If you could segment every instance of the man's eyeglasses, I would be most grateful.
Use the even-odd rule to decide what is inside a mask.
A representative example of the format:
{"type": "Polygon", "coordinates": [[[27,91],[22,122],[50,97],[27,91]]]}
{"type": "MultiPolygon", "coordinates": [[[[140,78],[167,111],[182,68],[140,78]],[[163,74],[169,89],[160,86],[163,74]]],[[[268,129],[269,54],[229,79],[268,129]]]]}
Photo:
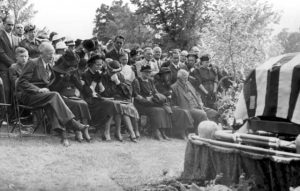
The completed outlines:
{"type": "Polygon", "coordinates": [[[23,29],[23,27],[16,27],[16,29],[23,29]]]}

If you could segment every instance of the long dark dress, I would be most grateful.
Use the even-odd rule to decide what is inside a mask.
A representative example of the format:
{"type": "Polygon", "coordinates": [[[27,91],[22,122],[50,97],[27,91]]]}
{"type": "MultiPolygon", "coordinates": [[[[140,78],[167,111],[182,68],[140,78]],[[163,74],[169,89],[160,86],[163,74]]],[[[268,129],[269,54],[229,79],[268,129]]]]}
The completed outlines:
{"type": "Polygon", "coordinates": [[[59,93],[62,97],[64,101],[69,108],[75,116],[75,119],[81,121],[85,120],[89,122],[91,120],[91,116],[89,110],[88,105],[84,100],[80,98],[80,91],[82,91],[82,85],[80,81],[80,77],[77,70],[69,74],[65,73],[61,73],[55,70],[54,66],[52,75],[53,79],[52,83],[49,87],[51,91],[55,91],[59,93]]]}
{"type": "Polygon", "coordinates": [[[101,81],[101,77],[103,77],[98,73],[93,73],[88,69],[83,73],[82,78],[84,82],[83,89],[83,93],[82,91],[85,100],[88,104],[89,108],[91,114],[92,124],[98,127],[105,124],[109,118],[115,115],[119,114],[117,107],[117,106],[113,101],[102,98],[100,94],[101,94],[99,86],[99,82],[101,81]],[[93,91],[90,86],[92,85],[92,81],[96,83],[95,92],[97,93],[97,97],[93,97],[93,91]]]}
{"type": "Polygon", "coordinates": [[[100,94],[103,97],[110,97],[114,98],[114,102],[116,103],[116,107],[119,113],[123,115],[127,115],[134,118],[138,119],[139,117],[138,111],[136,109],[131,101],[132,95],[132,89],[130,84],[126,83],[124,78],[122,74],[118,72],[118,79],[120,80],[120,84],[116,85],[111,79],[111,78],[108,74],[104,74],[101,79],[102,83],[105,88],[105,91],[100,94]]]}
{"type": "MultiPolygon", "coordinates": [[[[190,113],[187,109],[183,109],[178,106],[171,106],[172,110],[173,113],[171,114],[172,124],[172,128],[174,129],[174,133],[176,134],[181,133],[181,132],[190,128],[193,129],[194,127],[194,121],[190,113]]],[[[164,95],[168,98],[168,102],[171,103],[171,101],[172,91],[171,86],[164,82],[159,78],[155,83],[155,85],[157,89],[158,92],[164,95]]]]}
{"type": "Polygon", "coordinates": [[[216,95],[213,94],[215,83],[218,83],[218,77],[217,68],[213,66],[210,66],[206,67],[202,66],[200,67],[195,69],[194,74],[195,79],[196,77],[196,84],[195,82],[196,87],[195,87],[197,91],[201,94],[201,97],[203,101],[204,106],[215,109],[216,95]],[[204,94],[204,93],[199,87],[201,83],[208,92],[208,95],[204,94]]]}
{"type": "Polygon", "coordinates": [[[157,91],[154,84],[152,80],[145,81],[140,78],[137,78],[133,83],[133,89],[135,98],[134,100],[134,104],[138,111],[140,115],[144,114],[144,115],[148,116],[150,120],[151,128],[155,129],[164,128],[171,128],[170,117],[170,115],[163,107],[159,106],[151,101],[147,100],[147,97],[149,97],[156,93],[157,93],[157,91]],[[137,98],[138,94],[139,95],[143,98],[137,98]]]}

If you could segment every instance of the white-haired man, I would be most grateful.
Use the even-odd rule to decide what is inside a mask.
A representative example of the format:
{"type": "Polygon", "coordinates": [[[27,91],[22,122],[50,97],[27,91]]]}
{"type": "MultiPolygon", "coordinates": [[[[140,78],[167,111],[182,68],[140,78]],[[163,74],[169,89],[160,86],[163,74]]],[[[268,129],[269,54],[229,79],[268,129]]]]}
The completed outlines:
{"type": "Polygon", "coordinates": [[[152,71],[151,73],[151,77],[152,76],[156,75],[159,71],[159,68],[156,61],[153,58],[153,52],[152,48],[148,47],[147,46],[144,50],[144,59],[140,61],[137,62],[134,67],[135,67],[135,69],[137,77],[141,77],[141,73],[140,71],[142,66],[150,65],[152,71]]]}
{"type": "Polygon", "coordinates": [[[162,49],[158,46],[157,46],[153,48],[153,52],[154,56],[153,54],[154,59],[157,63],[158,68],[162,68],[161,67],[163,63],[163,61],[161,59],[162,53],[162,49]]]}
{"type": "Polygon", "coordinates": [[[66,127],[71,128],[75,130],[85,130],[86,126],[83,125],[74,119],[74,115],[64,102],[59,93],[50,91],[48,87],[51,83],[50,78],[52,71],[55,49],[49,42],[43,42],[39,47],[41,54],[39,57],[28,61],[28,62],[24,68],[22,74],[19,79],[18,88],[21,92],[21,102],[27,105],[31,106],[35,108],[43,108],[45,111],[50,123],[53,130],[57,130],[61,135],[63,145],[68,146],[70,145],[67,139],[66,134],[66,127]]]}
{"type": "Polygon", "coordinates": [[[194,121],[194,126],[196,129],[198,125],[201,121],[209,119],[214,121],[217,122],[219,114],[215,110],[207,108],[204,107],[202,102],[201,97],[197,92],[192,85],[188,80],[189,76],[189,74],[186,70],[182,69],[180,69],[177,74],[177,81],[171,86],[172,90],[172,105],[177,106],[178,106],[183,109],[189,110],[192,117],[193,117],[194,121]]]}

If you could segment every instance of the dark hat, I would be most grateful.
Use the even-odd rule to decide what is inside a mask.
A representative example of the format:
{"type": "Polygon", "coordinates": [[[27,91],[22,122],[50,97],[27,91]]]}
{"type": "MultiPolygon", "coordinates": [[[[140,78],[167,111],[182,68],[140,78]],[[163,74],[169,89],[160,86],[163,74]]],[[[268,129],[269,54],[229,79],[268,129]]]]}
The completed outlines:
{"type": "Polygon", "coordinates": [[[171,73],[171,71],[169,67],[161,67],[159,73],[157,74],[161,75],[167,73],[171,73]]]}
{"type": "Polygon", "coordinates": [[[194,58],[198,59],[198,55],[194,52],[189,52],[187,56],[187,58],[191,56],[196,57],[194,58]]]}
{"type": "Polygon", "coordinates": [[[73,69],[78,67],[79,60],[79,56],[75,53],[73,51],[67,50],[58,60],[53,68],[56,71],[63,73],[63,72],[67,72],[73,70],[73,69]]]}
{"type": "Polygon", "coordinates": [[[204,55],[200,57],[200,60],[203,61],[209,61],[210,57],[209,59],[209,55],[204,55]]]}
{"type": "Polygon", "coordinates": [[[115,60],[111,60],[113,61],[108,62],[107,67],[111,72],[116,73],[121,71],[122,69],[122,68],[119,62],[115,60]]]}
{"type": "Polygon", "coordinates": [[[31,31],[35,30],[36,26],[32,24],[29,24],[25,26],[24,29],[25,33],[27,33],[31,31]]]}
{"type": "Polygon", "coordinates": [[[138,55],[138,53],[136,49],[132,49],[130,52],[130,56],[133,57],[137,55],[138,55]]]}
{"type": "Polygon", "coordinates": [[[96,60],[101,60],[105,61],[105,57],[103,55],[95,54],[96,55],[92,55],[87,62],[89,68],[90,67],[94,65],[96,60]]]}
{"type": "Polygon", "coordinates": [[[152,72],[151,66],[149,65],[145,65],[141,67],[140,72],[152,72]]]}
{"type": "Polygon", "coordinates": [[[95,42],[93,40],[89,39],[85,40],[82,42],[83,47],[88,51],[91,52],[89,51],[94,51],[96,47],[95,42]]]}
{"type": "Polygon", "coordinates": [[[75,42],[75,46],[77,47],[81,44],[82,40],[80,39],[76,39],[75,42]]]}

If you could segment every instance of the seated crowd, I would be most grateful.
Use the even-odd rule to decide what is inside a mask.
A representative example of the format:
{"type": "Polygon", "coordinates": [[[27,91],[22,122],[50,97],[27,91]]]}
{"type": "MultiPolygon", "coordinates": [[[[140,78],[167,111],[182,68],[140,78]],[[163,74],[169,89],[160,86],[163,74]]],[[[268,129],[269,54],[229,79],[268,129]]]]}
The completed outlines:
{"type": "Polygon", "coordinates": [[[110,45],[104,46],[97,39],[75,40],[66,38],[54,32],[48,36],[42,35],[38,36],[35,26],[30,24],[24,27],[21,23],[15,25],[13,17],[8,17],[3,20],[3,28],[0,32],[0,73],[4,86],[4,91],[0,101],[12,102],[10,98],[18,99],[20,103],[36,108],[43,108],[51,129],[59,134],[63,145],[68,146],[67,132],[74,132],[76,140],[80,142],[84,140],[90,142],[89,128],[92,126],[101,133],[103,140],[111,141],[111,125],[115,126],[114,136],[119,141],[123,142],[122,131],[127,132],[131,141],[136,143],[140,136],[141,116],[147,116],[148,130],[155,139],[169,139],[169,135],[185,139],[188,132],[194,132],[200,122],[206,120],[218,121],[219,115],[215,106],[218,82],[222,75],[219,68],[209,62],[209,55],[201,55],[198,46],[192,47],[190,51],[175,49],[168,54],[162,54],[162,50],[159,46],[131,49],[123,49],[125,41],[124,36],[117,36],[110,45]]]}

